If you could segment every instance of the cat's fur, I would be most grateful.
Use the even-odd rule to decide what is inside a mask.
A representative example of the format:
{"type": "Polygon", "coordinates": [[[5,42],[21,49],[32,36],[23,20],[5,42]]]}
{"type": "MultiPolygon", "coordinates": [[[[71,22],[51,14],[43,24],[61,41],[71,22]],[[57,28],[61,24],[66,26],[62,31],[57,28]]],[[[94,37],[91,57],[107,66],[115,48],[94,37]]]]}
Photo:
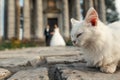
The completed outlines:
{"type": "Polygon", "coordinates": [[[120,22],[119,25],[113,24],[112,23],[110,27],[104,24],[99,20],[98,15],[95,9],[94,8],[90,8],[84,20],[82,21],[78,21],[72,18],[71,20],[72,26],[71,35],[71,39],[73,42],[73,44],[82,48],[84,52],[84,57],[87,62],[87,65],[90,66],[100,67],[100,70],[103,72],[109,73],[113,73],[115,72],[119,62],[120,62],[120,22]]]}

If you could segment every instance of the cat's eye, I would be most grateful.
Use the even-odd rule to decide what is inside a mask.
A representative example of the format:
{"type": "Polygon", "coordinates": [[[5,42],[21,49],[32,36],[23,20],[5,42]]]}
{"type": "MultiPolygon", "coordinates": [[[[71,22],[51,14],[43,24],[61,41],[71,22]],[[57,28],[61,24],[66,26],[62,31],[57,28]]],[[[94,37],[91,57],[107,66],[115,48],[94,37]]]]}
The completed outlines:
{"type": "Polygon", "coordinates": [[[82,35],[82,33],[78,33],[80,34],[77,34],[76,38],[77,36],[77,38],[82,35]]]}

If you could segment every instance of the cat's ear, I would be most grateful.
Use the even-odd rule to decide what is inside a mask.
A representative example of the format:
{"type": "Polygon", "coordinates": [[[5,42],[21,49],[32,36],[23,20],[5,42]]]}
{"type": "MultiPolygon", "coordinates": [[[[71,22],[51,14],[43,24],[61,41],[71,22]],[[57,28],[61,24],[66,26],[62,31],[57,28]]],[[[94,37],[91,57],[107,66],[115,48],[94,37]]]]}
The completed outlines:
{"type": "Polygon", "coordinates": [[[87,23],[91,23],[92,26],[97,26],[98,18],[98,14],[94,8],[92,6],[88,11],[86,17],[85,16],[85,20],[87,23]]]}
{"type": "Polygon", "coordinates": [[[80,22],[78,21],[73,18],[71,18],[71,22],[73,26],[75,24],[80,22]]]}

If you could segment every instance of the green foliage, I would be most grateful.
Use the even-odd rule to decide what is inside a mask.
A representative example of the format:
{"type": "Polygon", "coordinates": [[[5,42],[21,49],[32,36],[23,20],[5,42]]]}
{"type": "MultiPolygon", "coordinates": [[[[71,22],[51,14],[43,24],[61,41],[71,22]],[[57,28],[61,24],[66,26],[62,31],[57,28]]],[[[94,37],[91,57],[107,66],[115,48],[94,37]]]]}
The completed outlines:
{"type": "Polygon", "coordinates": [[[119,20],[118,16],[118,12],[116,10],[115,4],[115,0],[105,0],[106,8],[107,9],[106,14],[106,18],[109,23],[112,22],[119,20]]]}
{"type": "Polygon", "coordinates": [[[73,46],[72,41],[70,40],[68,40],[66,44],[68,46],[73,46]]]}
{"type": "MultiPolygon", "coordinates": [[[[21,41],[16,38],[13,38],[8,41],[6,41],[0,42],[0,50],[11,49],[23,48],[24,46],[24,48],[31,47],[45,46],[45,43],[38,41],[36,41],[32,40],[32,41],[25,39],[21,41]]],[[[70,41],[72,40],[68,40],[66,44],[68,46],[73,46],[72,42],[70,41]]]]}
{"type": "Polygon", "coordinates": [[[23,40],[21,41],[15,38],[13,38],[9,41],[4,41],[0,43],[0,50],[11,49],[21,48],[26,47],[35,47],[40,46],[40,42],[34,41],[30,41],[26,39],[27,40],[23,40]]]}

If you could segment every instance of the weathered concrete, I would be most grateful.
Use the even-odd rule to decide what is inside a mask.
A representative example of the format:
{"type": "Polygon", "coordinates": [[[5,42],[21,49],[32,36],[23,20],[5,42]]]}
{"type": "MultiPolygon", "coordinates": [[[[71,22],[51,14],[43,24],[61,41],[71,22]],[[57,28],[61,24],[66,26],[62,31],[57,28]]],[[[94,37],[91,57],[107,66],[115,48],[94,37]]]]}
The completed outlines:
{"type": "Polygon", "coordinates": [[[0,68],[0,80],[3,80],[11,75],[11,72],[6,69],[0,68]]]}
{"type": "Polygon", "coordinates": [[[48,73],[48,72],[47,68],[36,68],[38,69],[26,70],[18,71],[18,72],[14,74],[11,78],[7,79],[8,80],[49,80],[48,73]]]}
{"type": "MultiPolygon", "coordinates": [[[[78,48],[70,47],[40,47],[36,48],[32,48],[20,49],[12,50],[0,51],[0,67],[6,68],[8,69],[13,73],[18,72],[15,74],[16,77],[16,74],[18,75],[18,73],[21,74],[21,70],[31,69],[36,68],[40,66],[46,65],[47,68],[48,67],[50,66],[47,66],[48,64],[49,63],[51,58],[56,56],[58,58],[59,56],[59,61],[62,62],[60,61],[64,62],[62,61],[70,62],[69,61],[72,62],[70,61],[74,62],[74,59],[76,59],[80,52],[79,53],[78,48]],[[67,59],[73,59],[68,61],[67,61],[67,59]],[[70,57],[70,58],[68,57],[69,55],[70,57]]],[[[58,62],[55,63],[54,61],[51,61],[52,62],[56,64],[58,64],[58,62]]],[[[12,77],[12,78],[9,79],[13,79],[14,77],[13,78],[14,74],[12,77]]],[[[17,78],[21,78],[19,77],[17,76],[17,78]]],[[[27,70],[26,73],[27,75],[27,70]]]]}
{"type": "Polygon", "coordinates": [[[0,58],[1,62],[0,60],[0,67],[16,67],[23,66],[27,66],[28,64],[34,67],[37,67],[35,66],[45,64],[45,60],[47,59],[47,57],[53,56],[51,57],[58,56],[69,56],[74,55],[72,56],[77,55],[80,53],[77,49],[78,48],[67,47],[69,48],[65,47],[56,47],[58,48],[54,47],[48,47],[44,48],[46,47],[42,48],[40,47],[38,48],[30,48],[18,50],[14,50],[13,52],[13,50],[9,51],[1,51],[0,54],[1,55],[0,58]]]}
{"type": "Polygon", "coordinates": [[[17,57],[15,58],[6,58],[0,59],[0,67],[12,67],[10,68],[15,67],[27,66],[29,64],[31,66],[36,66],[38,62],[38,59],[40,63],[40,58],[35,57],[37,58],[27,58],[21,57],[17,57]]]}
{"type": "Polygon", "coordinates": [[[55,76],[56,79],[57,77],[57,80],[119,80],[120,79],[120,75],[119,77],[120,73],[120,70],[113,74],[108,74],[100,72],[98,69],[94,68],[89,68],[85,66],[85,63],[75,63],[73,64],[66,64],[68,65],[62,64],[56,65],[55,76]]]}
{"type": "Polygon", "coordinates": [[[79,62],[83,61],[81,56],[77,55],[75,56],[56,56],[50,57],[46,57],[46,60],[48,64],[52,64],[65,63],[70,63],[79,62]]]}
{"type": "Polygon", "coordinates": [[[23,49],[9,50],[4,51],[0,51],[0,56],[1,54],[0,58],[6,58],[11,57],[9,58],[14,57],[29,57],[44,56],[62,56],[73,55],[77,55],[81,53],[83,53],[79,51],[79,48],[71,47],[38,47],[36,48],[28,48],[24,49],[23,47],[23,49]]]}
{"type": "Polygon", "coordinates": [[[8,71],[2,71],[0,68],[0,80],[6,80],[6,76],[8,79],[9,80],[119,80],[120,78],[120,70],[118,70],[113,74],[106,74],[99,71],[101,70],[94,68],[87,68],[85,65],[85,63],[82,63],[82,52],[79,48],[71,47],[40,47],[36,48],[30,48],[24,49],[12,50],[0,51],[0,67],[10,70],[8,71]],[[4,76],[3,78],[1,77],[4,76]],[[12,77],[9,77],[10,76],[12,77]]]}

